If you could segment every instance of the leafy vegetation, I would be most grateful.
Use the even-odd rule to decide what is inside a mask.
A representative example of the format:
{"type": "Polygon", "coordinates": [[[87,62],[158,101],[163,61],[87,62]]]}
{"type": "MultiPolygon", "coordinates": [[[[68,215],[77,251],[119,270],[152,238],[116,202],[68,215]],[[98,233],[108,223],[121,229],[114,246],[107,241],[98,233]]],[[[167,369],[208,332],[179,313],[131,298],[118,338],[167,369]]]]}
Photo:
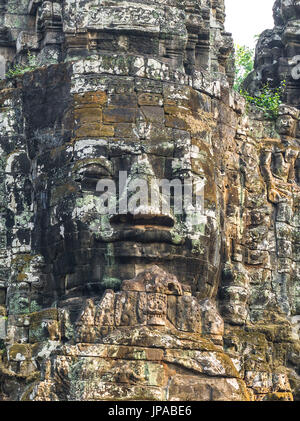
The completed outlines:
{"type": "Polygon", "coordinates": [[[6,76],[6,78],[12,78],[17,76],[22,75],[27,72],[35,70],[38,66],[36,59],[36,57],[29,52],[28,51],[27,58],[27,64],[17,64],[7,71],[6,76]]]}
{"type": "Polygon", "coordinates": [[[235,45],[235,66],[236,64],[235,73],[235,78],[234,89],[239,93],[242,88],[242,84],[245,79],[248,75],[254,68],[254,50],[249,48],[250,47],[235,45]]]}
{"type": "Polygon", "coordinates": [[[265,117],[269,119],[276,119],[278,115],[279,107],[282,102],[282,96],[284,92],[286,86],[286,82],[287,81],[283,80],[278,88],[270,88],[268,84],[265,84],[260,91],[260,94],[256,96],[253,96],[242,90],[240,92],[246,100],[248,104],[252,104],[254,105],[263,112],[265,117]]]}
{"type": "Polygon", "coordinates": [[[266,118],[271,119],[277,119],[279,107],[282,101],[282,97],[287,83],[284,80],[278,88],[271,88],[268,83],[262,87],[259,94],[254,96],[247,92],[243,87],[243,83],[246,78],[253,69],[254,67],[254,50],[249,48],[249,47],[237,45],[235,49],[235,63],[236,65],[234,89],[242,95],[246,100],[248,104],[254,105],[263,112],[266,118]]]}

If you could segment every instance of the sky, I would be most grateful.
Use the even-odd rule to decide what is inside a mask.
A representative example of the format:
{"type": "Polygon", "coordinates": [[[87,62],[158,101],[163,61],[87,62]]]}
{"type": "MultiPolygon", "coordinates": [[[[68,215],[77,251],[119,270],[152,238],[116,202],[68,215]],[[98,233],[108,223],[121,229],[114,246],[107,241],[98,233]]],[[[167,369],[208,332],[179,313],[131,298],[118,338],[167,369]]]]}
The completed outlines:
{"type": "Polygon", "coordinates": [[[266,29],[272,29],[274,25],[272,12],[272,8],[275,0],[225,0],[226,16],[225,27],[226,31],[233,33],[234,43],[241,45],[245,45],[254,49],[256,43],[254,36],[259,34],[266,29]]]}

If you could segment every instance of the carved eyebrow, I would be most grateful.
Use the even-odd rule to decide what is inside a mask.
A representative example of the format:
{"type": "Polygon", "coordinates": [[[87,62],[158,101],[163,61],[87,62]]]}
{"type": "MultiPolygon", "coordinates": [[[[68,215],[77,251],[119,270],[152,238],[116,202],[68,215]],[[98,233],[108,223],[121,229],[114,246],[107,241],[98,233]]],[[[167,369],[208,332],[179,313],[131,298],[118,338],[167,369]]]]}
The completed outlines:
{"type": "Polygon", "coordinates": [[[113,175],[113,165],[111,161],[110,162],[107,158],[101,157],[96,158],[84,159],[83,159],[75,163],[72,169],[73,174],[74,173],[83,173],[89,169],[91,167],[97,167],[102,170],[103,170],[110,175],[113,175]]]}

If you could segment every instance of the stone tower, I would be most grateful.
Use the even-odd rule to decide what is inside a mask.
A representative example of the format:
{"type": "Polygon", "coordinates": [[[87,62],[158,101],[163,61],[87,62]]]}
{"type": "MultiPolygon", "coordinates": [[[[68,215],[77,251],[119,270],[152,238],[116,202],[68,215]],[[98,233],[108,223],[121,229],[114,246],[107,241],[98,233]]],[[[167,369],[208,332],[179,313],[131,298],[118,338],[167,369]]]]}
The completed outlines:
{"type": "Polygon", "coordinates": [[[300,87],[300,39],[298,31],[298,27],[300,15],[300,3],[296,0],[289,1],[285,0],[277,0],[274,5],[273,10],[274,21],[275,25],[273,29],[267,29],[261,34],[256,47],[255,70],[247,79],[245,84],[248,89],[253,93],[267,83],[272,87],[278,87],[283,80],[286,84],[285,97],[285,102],[297,108],[300,107],[299,97],[300,87]]]}
{"type": "MultiPolygon", "coordinates": [[[[282,106],[277,120],[269,120],[255,109],[245,109],[244,99],[232,90],[233,77],[232,38],[224,29],[224,2],[212,0],[78,1],[1,1],[0,62],[3,78],[0,88],[0,350],[0,400],[291,400],[299,397],[299,258],[299,183],[299,133],[297,104],[288,99],[282,106]],[[120,188],[120,174],[126,174],[125,191],[130,182],[142,181],[144,188],[154,185],[158,204],[166,200],[156,182],[160,180],[200,183],[204,186],[201,214],[180,213],[147,203],[115,213],[102,213],[98,182],[106,180],[119,187],[115,193],[115,205],[120,211],[124,190],[120,188]]],[[[173,188],[168,196],[173,203],[181,192],[173,188]]]]}

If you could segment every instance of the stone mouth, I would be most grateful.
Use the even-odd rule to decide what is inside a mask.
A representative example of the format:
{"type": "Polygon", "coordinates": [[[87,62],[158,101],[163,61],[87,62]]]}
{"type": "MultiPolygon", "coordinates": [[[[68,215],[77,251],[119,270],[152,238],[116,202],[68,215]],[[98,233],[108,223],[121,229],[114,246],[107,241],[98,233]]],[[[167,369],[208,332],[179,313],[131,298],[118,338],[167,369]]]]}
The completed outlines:
{"type": "Polygon", "coordinates": [[[113,224],[126,226],[130,227],[130,226],[142,228],[140,227],[147,227],[155,229],[155,228],[159,227],[160,230],[165,229],[172,228],[175,224],[174,218],[170,215],[156,214],[146,214],[140,213],[135,215],[131,214],[127,215],[115,215],[110,218],[110,222],[113,224]]]}
{"type": "MultiPolygon", "coordinates": [[[[117,260],[119,265],[137,265],[156,264],[160,265],[169,264],[182,266],[183,270],[188,270],[192,268],[194,264],[198,265],[200,261],[207,263],[207,250],[202,254],[197,254],[193,253],[190,244],[184,238],[181,244],[176,243],[170,239],[165,239],[155,236],[159,234],[155,232],[153,237],[149,237],[142,235],[138,237],[137,234],[127,235],[124,234],[121,241],[116,239],[110,242],[113,247],[113,251],[114,255],[117,260]]],[[[100,239],[96,239],[95,248],[99,247],[99,251],[106,250],[106,244],[109,244],[108,241],[104,242],[100,239]]]]}

